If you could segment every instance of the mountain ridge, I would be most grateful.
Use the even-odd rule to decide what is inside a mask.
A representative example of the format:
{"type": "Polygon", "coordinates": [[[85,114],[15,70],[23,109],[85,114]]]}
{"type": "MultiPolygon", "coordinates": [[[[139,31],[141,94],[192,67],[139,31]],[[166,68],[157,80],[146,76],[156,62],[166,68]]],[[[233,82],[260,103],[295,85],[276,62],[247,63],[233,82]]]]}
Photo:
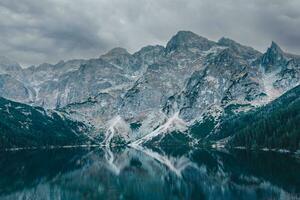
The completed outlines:
{"type": "Polygon", "coordinates": [[[164,132],[173,131],[182,126],[177,124],[183,121],[187,129],[207,117],[217,120],[229,107],[236,108],[232,112],[236,113],[262,106],[277,98],[285,92],[299,84],[300,76],[300,61],[296,56],[283,52],[274,41],[264,54],[227,38],[222,38],[216,43],[189,31],[180,31],[169,40],[165,48],[159,45],[153,46],[147,46],[132,54],[128,53],[126,49],[120,48],[115,48],[98,58],[86,60],[72,60],[59,63],[55,65],[45,64],[35,67],[19,70],[9,75],[21,83],[20,87],[27,88],[29,92],[24,95],[21,100],[16,98],[18,93],[11,92],[11,84],[3,84],[2,89],[5,98],[16,100],[35,106],[42,106],[48,109],[56,109],[73,119],[81,121],[92,127],[102,135],[112,139],[116,136],[124,137],[127,142],[142,138],[158,129],[164,132]],[[130,128],[131,124],[141,124],[137,131],[130,128]],[[118,118],[117,123],[110,122],[118,118]],[[116,127],[111,127],[113,123],[116,127]]]}

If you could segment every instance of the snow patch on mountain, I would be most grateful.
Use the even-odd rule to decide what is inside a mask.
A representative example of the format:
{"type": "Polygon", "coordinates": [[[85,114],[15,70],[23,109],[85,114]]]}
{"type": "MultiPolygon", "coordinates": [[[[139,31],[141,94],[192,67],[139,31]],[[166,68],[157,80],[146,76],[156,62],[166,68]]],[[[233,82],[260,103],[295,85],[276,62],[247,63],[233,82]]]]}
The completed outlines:
{"type": "Polygon", "coordinates": [[[128,141],[130,137],[129,135],[130,131],[130,128],[128,124],[123,120],[121,116],[117,116],[107,122],[107,130],[105,133],[105,138],[103,142],[103,145],[108,146],[110,146],[113,138],[116,136],[120,136],[126,141],[128,141]]]}
{"type": "Polygon", "coordinates": [[[151,140],[159,135],[163,135],[173,131],[179,131],[183,132],[187,129],[187,125],[185,121],[179,118],[179,112],[176,112],[174,115],[167,119],[167,121],[163,124],[157,128],[152,132],[137,140],[131,143],[132,146],[140,145],[148,141],[152,141],[151,140]]]}
{"type": "Polygon", "coordinates": [[[282,94],[282,91],[280,91],[274,87],[274,83],[277,79],[277,75],[278,71],[273,71],[275,72],[268,73],[264,73],[263,76],[262,80],[265,91],[268,96],[268,102],[273,100],[278,97],[282,94]]]}
{"type": "Polygon", "coordinates": [[[204,116],[210,115],[213,119],[218,119],[225,109],[230,106],[235,107],[233,113],[241,112],[254,107],[263,105],[273,100],[292,87],[298,85],[300,80],[299,58],[283,52],[278,45],[273,42],[267,52],[263,54],[249,47],[240,44],[228,38],[222,38],[217,42],[212,41],[188,31],[180,31],[172,37],[165,47],[161,46],[148,46],[131,55],[125,49],[116,48],[96,59],[63,61],[53,65],[45,63],[38,66],[21,69],[16,63],[0,58],[0,71],[6,70],[8,74],[0,76],[0,92],[4,97],[32,105],[52,109],[57,109],[75,121],[83,122],[105,136],[104,145],[108,145],[117,137],[140,144],[159,136],[163,136],[173,131],[184,131],[195,122],[201,122],[204,116]],[[135,123],[140,124],[139,130],[132,131],[130,125],[135,123]]]}

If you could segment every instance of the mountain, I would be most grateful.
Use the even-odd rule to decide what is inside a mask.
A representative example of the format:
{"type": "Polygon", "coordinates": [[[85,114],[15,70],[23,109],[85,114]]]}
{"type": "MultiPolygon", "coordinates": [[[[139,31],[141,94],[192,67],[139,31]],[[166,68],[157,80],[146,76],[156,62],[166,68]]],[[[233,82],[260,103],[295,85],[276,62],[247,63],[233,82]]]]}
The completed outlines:
{"type": "Polygon", "coordinates": [[[90,131],[87,126],[80,122],[76,122],[57,112],[53,111],[47,111],[40,107],[34,107],[0,98],[0,119],[1,117],[0,126],[0,149],[11,148],[17,148],[19,147],[24,148],[29,147],[29,148],[49,146],[83,144],[95,143],[95,141],[89,136],[85,134],[90,131]]]}
{"type": "Polygon", "coordinates": [[[300,86],[297,86],[286,93],[277,99],[265,106],[249,112],[239,114],[226,120],[222,123],[218,133],[223,136],[233,136],[228,140],[228,145],[235,146],[241,146],[251,148],[267,148],[271,149],[275,148],[288,149],[294,151],[300,149],[300,86]]]}
{"type": "Polygon", "coordinates": [[[237,112],[232,112],[233,107],[226,107],[223,113],[217,118],[207,115],[204,116],[200,123],[193,124],[190,128],[179,132],[180,129],[170,131],[165,135],[160,134],[155,137],[151,138],[144,141],[147,146],[157,146],[180,145],[178,146],[212,145],[218,147],[223,147],[225,146],[231,148],[239,147],[251,149],[263,149],[288,150],[295,152],[300,149],[300,126],[299,122],[300,118],[300,84],[294,88],[288,91],[278,98],[263,106],[237,112]]]}
{"type": "Polygon", "coordinates": [[[21,66],[16,62],[15,62],[12,60],[4,56],[0,56],[0,74],[9,73],[13,73],[19,70],[21,70],[21,66]]]}
{"type": "Polygon", "coordinates": [[[223,120],[229,116],[248,111],[267,104],[295,86],[299,85],[300,79],[300,57],[283,51],[274,41],[266,52],[262,53],[228,38],[222,38],[216,42],[189,31],[179,31],[168,42],[166,46],[147,46],[132,54],[125,49],[118,47],[95,59],[62,61],[54,65],[48,64],[43,64],[25,69],[6,70],[4,74],[5,78],[0,78],[0,88],[2,96],[8,99],[35,106],[40,106],[47,109],[52,109],[76,121],[80,121],[100,135],[105,137],[105,144],[120,140],[134,144],[144,144],[153,140],[161,142],[165,137],[178,133],[182,139],[202,141],[207,138],[213,138],[215,132],[223,120]]]}
{"type": "Polygon", "coordinates": [[[13,100],[29,104],[33,102],[33,96],[35,92],[33,88],[29,86],[28,86],[14,77],[13,75],[7,74],[0,74],[0,90],[1,96],[5,98],[9,98],[13,100]]]}
{"type": "Polygon", "coordinates": [[[33,88],[32,88],[28,85],[20,80],[19,77],[19,73],[23,71],[23,70],[20,65],[16,62],[6,57],[2,56],[0,56],[0,91],[1,97],[8,98],[17,101],[27,103],[31,103],[32,101],[31,97],[33,96],[34,92],[33,88]]]}

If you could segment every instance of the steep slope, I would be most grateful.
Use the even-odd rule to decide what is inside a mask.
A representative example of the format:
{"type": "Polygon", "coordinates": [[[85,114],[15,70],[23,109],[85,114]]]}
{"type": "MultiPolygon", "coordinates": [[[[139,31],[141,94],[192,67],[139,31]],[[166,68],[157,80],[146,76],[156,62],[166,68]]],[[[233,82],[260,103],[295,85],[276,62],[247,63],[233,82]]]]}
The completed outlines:
{"type": "MultiPolygon", "coordinates": [[[[298,85],[300,80],[299,61],[298,57],[290,54],[284,53],[276,43],[273,42],[267,52],[261,55],[248,66],[244,68],[242,73],[236,72],[228,74],[234,75],[235,73],[237,76],[232,76],[230,86],[225,89],[221,102],[217,108],[213,107],[203,114],[202,118],[193,124],[190,131],[193,136],[203,141],[204,139],[206,141],[211,139],[218,140],[226,137],[229,135],[215,134],[216,130],[222,129],[219,123],[242,111],[247,111],[266,104],[275,99],[288,90],[298,85]]],[[[222,71],[225,67],[220,67],[227,63],[223,61],[221,61],[217,72],[221,73],[223,78],[226,76],[226,72],[222,71]]],[[[228,63],[229,69],[232,70],[234,65],[233,63],[228,63]]],[[[215,91],[210,95],[216,95],[216,91],[215,91]]],[[[198,95],[196,99],[200,99],[201,95],[198,95]]],[[[197,92],[188,92],[194,95],[197,92]]],[[[235,57],[234,62],[238,61],[235,57]]],[[[231,55],[237,55],[232,53],[231,55]]],[[[188,100],[191,98],[185,98],[188,100]]]]}
{"type": "Polygon", "coordinates": [[[279,96],[284,92],[294,87],[299,84],[300,80],[300,63],[298,57],[284,52],[282,50],[275,42],[272,42],[271,46],[266,53],[261,56],[254,64],[261,66],[264,71],[264,79],[263,84],[265,88],[266,93],[270,98],[272,100],[279,96]]]}
{"type": "Polygon", "coordinates": [[[26,69],[17,69],[18,73],[10,73],[9,75],[15,82],[8,80],[3,81],[3,88],[0,95],[28,104],[58,109],[72,118],[93,126],[109,138],[113,129],[113,135],[124,136],[126,140],[147,142],[148,139],[162,138],[169,133],[191,129],[199,131],[196,135],[190,135],[199,139],[210,138],[219,125],[223,116],[249,110],[266,104],[275,99],[288,90],[300,84],[300,57],[286,53],[274,42],[264,54],[227,38],[222,38],[216,42],[207,39],[189,31],[178,31],[165,46],[147,46],[132,55],[122,48],[115,48],[96,59],[84,60],[73,60],[59,63],[55,65],[44,64],[26,69]],[[205,126],[205,133],[201,131],[205,126]],[[112,129],[112,124],[117,126],[112,129]],[[115,119],[117,123],[112,123],[115,119]]]}
{"type": "Polygon", "coordinates": [[[12,100],[30,104],[31,103],[34,101],[35,92],[33,88],[16,79],[13,75],[7,74],[0,74],[0,91],[1,97],[7,98],[12,100]]]}
{"type": "Polygon", "coordinates": [[[38,107],[34,107],[10,101],[0,97],[0,149],[11,148],[39,147],[53,145],[75,145],[92,143],[95,141],[86,134],[90,131],[87,126],[80,122],[73,121],[62,115],[58,112],[52,111],[46,111],[42,108],[38,107]]]}
{"type": "Polygon", "coordinates": [[[33,88],[18,79],[19,73],[23,70],[20,65],[16,62],[6,57],[2,56],[0,56],[0,96],[6,98],[16,101],[22,102],[25,103],[29,103],[33,102],[33,98],[35,94],[33,88]]]}
{"type": "Polygon", "coordinates": [[[224,121],[221,125],[217,134],[222,135],[222,137],[231,136],[233,137],[229,141],[229,146],[241,146],[249,148],[280,148],[292,150],[294,151],[300,149],[300,86],[297,86],[286,93],[277,99],[265,106],[246,113],[241,113],[224,121]]]}
{"type": "Polygon", "coordinates": [[[12,73],[13,74],[18,71],[21,70],[21,66],[16,62],[15,62],[8,58],[3,56],[0,56],[0,74],[8,74],[12,73]]]}
{"type": "MultiPolygon", "coordinates": [[[[39,93],[44,89],[42,89],[45,84],[48,89],[52,85],[44,83],[50,83],[59,81],[59,77],[74,70],[78,70],[80,66],[86,62],[85,60],[71,60],[66,62],[62,61],[54,65],[45,63],[37,66],[33,66],[26,68],[22,68],[18,63],[14,62],[9,59],[4,57],[0,57],[0,62],[1,96],[11,100],[29,104],[47,107],[50,107],[47,101],[49,96],[43,96],[43,93],[39,93]],[[44,97],[47,100],[43,101],[44,97]]],[[[56,99],[55,94],[50,96],[56,104],[56,99]]],[[[51,107],[54,108],[55,104],[51,107]]]]}

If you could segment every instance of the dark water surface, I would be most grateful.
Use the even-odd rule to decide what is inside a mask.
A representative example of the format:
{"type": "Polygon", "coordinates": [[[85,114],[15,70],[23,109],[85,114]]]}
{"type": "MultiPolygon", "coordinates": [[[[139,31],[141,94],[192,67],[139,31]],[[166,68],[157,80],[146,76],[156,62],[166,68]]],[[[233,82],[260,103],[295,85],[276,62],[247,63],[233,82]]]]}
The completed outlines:
{"type": "Polygon", "coordinates": [[[300,199],[300,159],[293,156],[269,152],[224,151],[198,149],[194,150],[183,148],[148,149],[137,147],[136,148],[110,149],[101,149],[97,148],[89,149],[82,148],[35,150],[27,150],[7,152],[0,152],[0,199],[10,199],[33,200],[37,199],[62,200],[68,199],[73,200],[82,199],[86,200],[101,199],[128,199],[132,200],[137,199],[153,200],[168,199],[231,199],[300,199]]]}

